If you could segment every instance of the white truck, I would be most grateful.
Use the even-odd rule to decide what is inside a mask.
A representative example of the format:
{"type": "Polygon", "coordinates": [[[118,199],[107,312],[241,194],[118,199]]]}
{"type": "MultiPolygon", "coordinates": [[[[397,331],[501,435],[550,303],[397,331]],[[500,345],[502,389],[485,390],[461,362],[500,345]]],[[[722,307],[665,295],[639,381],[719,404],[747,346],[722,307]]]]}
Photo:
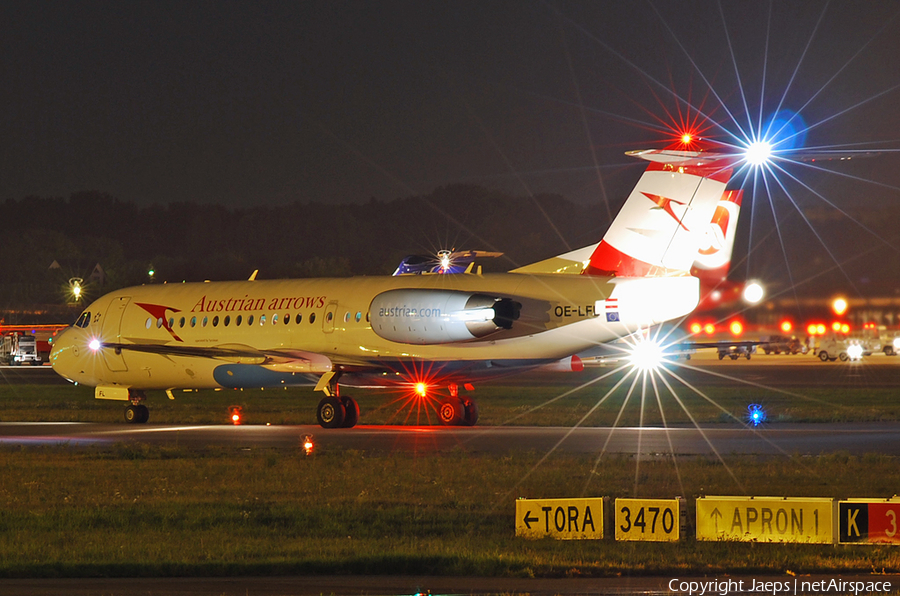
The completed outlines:
{"type": "Polygon", "coordinates": [[[843,334],[834,334],[822,337],[818,342],[817,355],[822,362],[833,361],[839,358],[841,361],[856,360],[860,360],[863,355],[871,355],[871,350],[858,339],[852,339],[843,334]]]}
{"type": "Polygon", "coordinates": [[[14,333],[3,336],[0,340],[0,364],[13,365],[19,365],[24,363],[41,364],[42,360],[37,348],[37,343],[36,338],[32,335],[14,333]]]}

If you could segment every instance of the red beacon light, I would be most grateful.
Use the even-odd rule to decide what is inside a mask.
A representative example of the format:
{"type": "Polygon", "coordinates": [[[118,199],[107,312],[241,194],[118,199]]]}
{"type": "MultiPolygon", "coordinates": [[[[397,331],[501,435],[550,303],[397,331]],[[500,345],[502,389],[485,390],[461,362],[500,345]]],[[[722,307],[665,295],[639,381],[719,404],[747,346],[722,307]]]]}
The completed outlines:
{"type": "Polygon", "coordinates": [[[791,321],[786,320],[781,322],[780,327],[780,328],[783,333],[787,333],[791,332],[793,328],[793,323],[792,325],[791,321]]]}
{"type": "Polygon", "coordinates": [[[730,325],[729,329],[733,336],[740,336],[743,332],[743,324],[739,321],[733,321],[730,325]]]}
{"type": "Polygon", "coordinates": [[[228,408],[229,412],[229,418],[233,425],[241,425],[243,417],[242,412],[242,406],[231,406],[228,408]]]}
{"type": "Polygon", "coordinates": [[[301,441],[301,445],[303,449],[306,456],[310,456],[313,452],[315,447],[313,439],[313,435],[305,435],[301,441]]]}

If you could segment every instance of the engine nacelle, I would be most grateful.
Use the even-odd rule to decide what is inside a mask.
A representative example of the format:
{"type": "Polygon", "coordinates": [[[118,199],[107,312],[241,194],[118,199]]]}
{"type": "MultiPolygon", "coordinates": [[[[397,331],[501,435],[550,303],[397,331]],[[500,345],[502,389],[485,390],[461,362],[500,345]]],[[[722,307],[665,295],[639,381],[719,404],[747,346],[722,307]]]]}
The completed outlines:
{"type": "Polygon", "coordinates": [[[511,329],[514,321],[518,320],[521,304],[509,298],[492,297],[484,294],[439,290],[401,289],[387,291],[376,296],[370,306],[370,322],[375,333],[385,339],[401,343],[424,345],[461,342],[482,338],[502,329],[511,329]]]}

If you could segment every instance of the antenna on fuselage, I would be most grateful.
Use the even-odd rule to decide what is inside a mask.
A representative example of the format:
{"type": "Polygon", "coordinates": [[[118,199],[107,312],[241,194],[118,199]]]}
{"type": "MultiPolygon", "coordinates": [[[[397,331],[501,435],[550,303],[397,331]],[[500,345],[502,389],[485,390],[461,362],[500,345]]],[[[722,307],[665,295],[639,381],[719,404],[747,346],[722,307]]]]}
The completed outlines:
{"type": "Polygon", "coordinates": [[[253,271],[248,280],[251,281],[255,281],[256,278],[259,271],[258,269],[257,269],[253,271]]]}

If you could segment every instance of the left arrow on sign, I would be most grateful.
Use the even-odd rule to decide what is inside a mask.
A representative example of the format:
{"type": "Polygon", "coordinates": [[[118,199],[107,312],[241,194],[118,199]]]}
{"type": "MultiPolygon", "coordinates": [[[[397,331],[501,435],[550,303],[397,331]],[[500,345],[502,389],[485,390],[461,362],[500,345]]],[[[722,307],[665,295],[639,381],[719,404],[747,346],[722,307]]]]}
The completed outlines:
{"type": "Polygon", "coordinates": [[[539,521],[539,517],[531,517],[530,515],[531,511],[526,511],[525,515],[523,519],[524,522],[529,530],[531,529],[531,523],[539,521]]]}

